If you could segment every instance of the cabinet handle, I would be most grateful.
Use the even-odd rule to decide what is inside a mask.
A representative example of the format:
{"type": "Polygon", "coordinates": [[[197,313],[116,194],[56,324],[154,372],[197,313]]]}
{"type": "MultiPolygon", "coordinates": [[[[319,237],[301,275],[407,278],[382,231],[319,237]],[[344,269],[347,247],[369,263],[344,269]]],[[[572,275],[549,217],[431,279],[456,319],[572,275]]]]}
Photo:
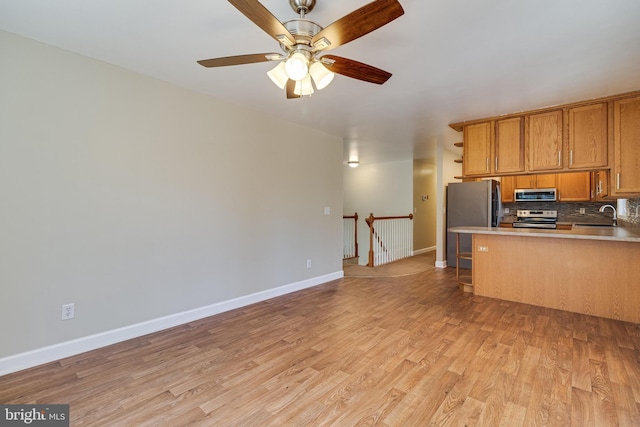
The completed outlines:
{"type": "Polygon", "coordinates": [[[498,171],[498,158],[496,155],[495,160],[495,171],[498,171]]]}
{"type": "Polygon", "coordinates": [[[619,190],[620,188],[620,175],[619,171],[616,175],[616,189],[619,190]]]}
{"type": "Polygon", "coordinates": [[[558,151],[558,166],[561,166],[561,151],[558,151]]]}
{"type": "Polygon", "coordinates": [[[604,181],[600,180],[599,179],[598,190],[597,194],[601,194],[603,191],[603,182],[604,181]]]}
{"type": "Polygon", "coordinates": [[[571,167],[573,164],[573,150],[570,150],[570,161],[569,163],[571,167]]]}
{"type": "Polygon", "coordinates": [[[489,171],[489,159],[487,156],[486,161],[486,171],[489,171]]]}

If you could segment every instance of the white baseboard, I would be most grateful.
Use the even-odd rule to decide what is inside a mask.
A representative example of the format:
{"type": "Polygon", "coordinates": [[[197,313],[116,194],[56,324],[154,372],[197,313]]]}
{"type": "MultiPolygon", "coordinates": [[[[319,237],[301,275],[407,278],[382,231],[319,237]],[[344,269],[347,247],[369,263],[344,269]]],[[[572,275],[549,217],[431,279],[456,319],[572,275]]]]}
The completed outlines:
{"type": "Polygon", "coordinates": [[[433,247],[423,248],[418,250],[412,251],[412,255],[417,255],[434,251],[436,250],[436,246],[431,246],[433,247]]]}
{"type": "Polygon", "coordinates": [[[343,270],[325,275],[240,297],[233,299],[139,323],[53,345],[6,357],[0,359],[0,376],[75,355],[106,346],[204,318],[266,300],[342,278],[344,274],[343,270]]]}
{"type": "Polygon", "coordinates": [[[435,267],[438,268],[447,268],[447,260],[443,260],[445,261],[436,261],[435,263],[435,267]]]}

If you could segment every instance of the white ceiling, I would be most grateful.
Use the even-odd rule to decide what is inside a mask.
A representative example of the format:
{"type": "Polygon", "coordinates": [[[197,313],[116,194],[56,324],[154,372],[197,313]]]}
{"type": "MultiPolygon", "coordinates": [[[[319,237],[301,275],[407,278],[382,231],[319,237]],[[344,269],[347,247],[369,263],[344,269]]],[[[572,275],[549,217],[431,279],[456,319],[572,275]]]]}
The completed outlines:
{"type": "MultiPolygon", "coordinates": [[[[354,146],[362,163],[432,157],[437,143],[453,150],[452,144],[462,137],[446,125],[450,123],[578,101],[640,89],[640,0],[399,0],[406,13],[388,25],[330,52],[393,72],[393,77],[381,87],[338,75],[329,87],[305,99],[286,100],[284,91],[277,88],[265,74],[275,64],[264,63],[207,69],[197,64],[195,60],[234,55],[280,51],[277,43],[225,0],[0,0],[0,29],[50,44],[219,98],[344,137],[345,151],[354,146]]],[[[370,1],[368,0],[318,0],[315,9],[306,17],[324,27],[370,1]]],[[[281,21],[297,18],[287,0],[261,0],[262,4],[281,21]]],[[[47,71],[46,62],[42,67],[44,77],[47,71]]]]}

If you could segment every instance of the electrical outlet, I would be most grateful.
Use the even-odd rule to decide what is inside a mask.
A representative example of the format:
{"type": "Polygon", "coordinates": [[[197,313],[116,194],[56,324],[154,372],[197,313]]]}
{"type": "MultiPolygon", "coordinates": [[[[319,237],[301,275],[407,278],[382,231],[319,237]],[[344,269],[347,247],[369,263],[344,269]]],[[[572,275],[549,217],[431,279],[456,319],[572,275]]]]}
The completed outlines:
{"type": "Polygon", "coordinates": [[[326,215],[330,215],[331,211],[330,207],[324,207],[324,214],[326,215]]]}
{"type": "Polygon", "coordinates": [[[309,268],[311,268],[311,259],[307,259],[306,263],[306,267],[309,268]]]}
{"type": "Polygon", "coordinates": [[[508,208],[504,208],[504,212],[505,214],[509,214],[510,213],[510,209],[508,208]]]}
{"type": "Polygon", "coordinates": [[[73,319],[75,315],[75,305],[74,303],[70,303],[68,304],[63,304],[62,307],[62,311],[61,318],[62,320],[66,320],[73,319]]]}
{"type": "Polygon", "coordinates": [[[579,211],[580,214],[584,215],[586,213],[585,208],[580,208],[579,211]]]}

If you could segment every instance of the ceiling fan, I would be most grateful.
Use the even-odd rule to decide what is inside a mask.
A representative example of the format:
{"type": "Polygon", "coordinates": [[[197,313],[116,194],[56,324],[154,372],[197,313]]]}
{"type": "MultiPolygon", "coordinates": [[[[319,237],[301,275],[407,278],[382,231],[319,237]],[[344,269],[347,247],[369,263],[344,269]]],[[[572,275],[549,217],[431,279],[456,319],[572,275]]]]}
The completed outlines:
{"type": "Polygon", "coordinates": [[[397,0],[376,0],[348,14],[324,28],[305,18],[306,14],[312,11],[315,5],[316,0],[289,0],[290,7],[301,17],[282,23],[276,18],[257,0],[227,0],[237,9],[279,43],[283,53],[267,53],[240,55],[202,60],[196,62],[205,67],[218,67],[272,61],[279,61],[278,65],[267,73],[273,82],[282,89],[286,89],[287,98],[297,98],[314,93],[314,87],[319,90],[327,86],[333,79],[334,73],[376,84],[384,84],[392,74],[372,66],[349,59],[324,53],[367,34],[383,26],[404,14],[404,10],[397,0]]]}

